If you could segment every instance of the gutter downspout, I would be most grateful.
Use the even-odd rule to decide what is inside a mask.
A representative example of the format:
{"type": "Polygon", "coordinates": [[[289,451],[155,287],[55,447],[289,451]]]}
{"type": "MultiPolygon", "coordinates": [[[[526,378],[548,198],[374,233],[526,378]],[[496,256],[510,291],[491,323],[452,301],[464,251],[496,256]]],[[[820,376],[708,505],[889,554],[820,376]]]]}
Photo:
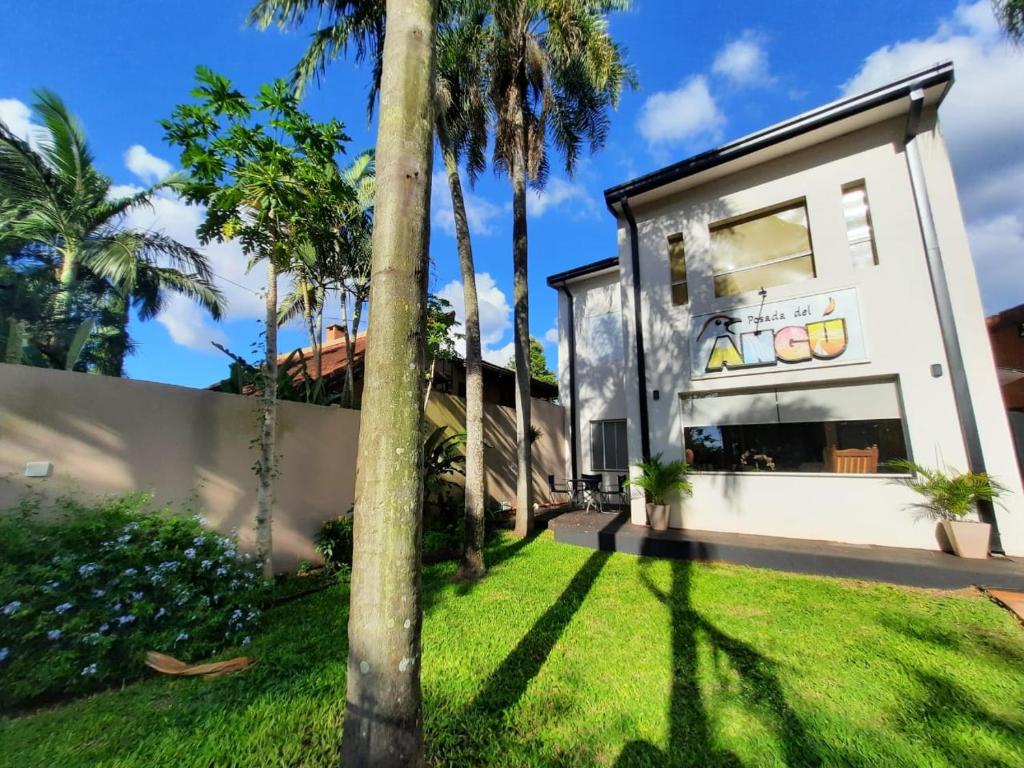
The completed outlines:
{"type": "MultiPolygon", "coordinates": [[[[923,163],[917,141],[924,102],[924,90],[918,87],[911,91],[905,139],[905,151],[913,194],[926,253],[926,257],[944,346],[963,440],[966,450],[969,472],[985,473],[985,462],[969,387],[948,284],[926,182],[923,163]]],[[[995,554],[1004,554],[994,507],[990,501],[978,501],[979,519],[991,525],[990,551],[995,554]]]]}
{"type": "Polygon", "coordinates": [[[635,218],[629,205],[627,197],[622,197],[619,201],[629,228],[631,259],[636,356],[638,374],[639,414],[640,420],[641,454],[644,461],[650,458],[649,420],[647,396],[646,364],[645,357],[641,305],[641,293],[638,230],[635,218]]]}
{"type": "Polygon", "coordinates": [[[574,297],[564,282],[563,282],[560,287],[568,302],[568,323],[569,327],[568,340],[570,400],[569,405],[570,428],[569,433],[571,468],[571,477],[578,478],[577,419],[576,357],[574,305],[574,297]]]}

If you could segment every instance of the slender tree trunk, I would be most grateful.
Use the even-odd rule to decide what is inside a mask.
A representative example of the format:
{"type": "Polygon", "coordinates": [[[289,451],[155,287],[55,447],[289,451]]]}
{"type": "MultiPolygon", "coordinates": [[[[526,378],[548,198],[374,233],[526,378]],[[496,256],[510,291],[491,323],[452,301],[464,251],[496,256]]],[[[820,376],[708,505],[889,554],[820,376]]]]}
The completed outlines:
{"type": "Polygon", "coordinates": [[[341,322],[344,333],[346,348],[346,364],[342,395],[342,406],[348,408],[354,408],[354,356],[353,339],[350,326],[348,308],[348,295],[347,286],[343,283],[340,290],[341,322]]]}
{"type": "Polygon", "coordinates": [[[322,376],[322,352],[324,332],[324,316],[325,290],[322,284],[317,287],[316,293],[317,299],[316,326],[316,334],[317,342],[315,364],[315,374],[318,382],[322,376]]]}
{"type": "Polygon", "coordinates": [[[265,301],[265,344],[264,383],[261,401],[259,438],[258,443],[259,457],[255,467],[258,481],[256,498],[257,508],[255,525],[256,555],[262,566],[264,575],[270,578],[273,574],[272,557],[272,529],[273,483],[276,467],[275,445],[277,378],[277,272],[272,255],[267,254],[267,285],[265,301]]]}
{"type": "MultiPolygon", "coordinates": [[[[436,357],[431,359],[429,368],[427,374],[426,381],[425,394],[423,402],[425,410],[428,404],[432,390],[433,381],[436,369],[436,357]]],[[[426,426],[424,423],[424,430],[426,426]]]]}
{"type": "MultiPolygon", "coordinates": [[[[358,340],[359,329],[359,325],[361,321],[363,302],[358,285],[353,294],[352,331],[352,338],[353,342],[349,348],[348,368],[351,372],[351,379],[349,382],[350,393],[353,409],[356,405],[355,388],[355,374],[354,370],[355,362],[355,346],[358,340]]],[[[365,369],[365,350],[364,352],[364,371],[365,369]]]]}
{"type": "Polygon", "coordinates": [[[52,317],[55,333],[60,334],[65,330],[62,326],[66,324],[75,285],[77,281],[78,267],[78,252],[75,245],[67,243],[63,251],[63,255],[59,277],[59,288],[54,298],[53,311],[52,317]]]}
{"type": "Polygon", "coordinates": [[[466,445],[464,534],[459,579],[479,579],[485,572],[483,549],[485,534],[485,485],[483,425],[483,391],[479,310],[472,245],[456,158],[448,147],[441,146],[451,195],[464,293],[465,317],[466,402],[466,445]]]}
{"type": "Polygon", "coordinates": [[[313,293],[308,282],[301,281],[303,308],[303,318],[311,345],[311,354],[314,360],[314,380],[319,383],[320,377],[320,354],[313,302],[313,293]]]}
{"type": "Polygon", "coordinates": [[[517,484],[515,532],[518,536],[528,536],[533,529],[532,487],[532,446],[530,440],[531,413],[530,390],[531,379],[528,298],[528,266],[526,192],[526,147],[527,137],[522,108],[517,109],[518,117],[512,167],[513,197],[514,334],[516,390],[515,394],[517,439],[517,484]]]}
{"type": "Polygon", "coordinates": [[[130,303],[128,296],[120,289],[111,287],[103,304],[100,323],[94,332],[98,348],[97,371],[103,375],[118,377],[123,377],[124,360],[129,346],[128,324],[130,303]]]}
{"type": "Polygon", "coordinates": [[[365,362],[365,386],[358,452],[354,522],[354,552],[350,596],[347,695],[341,755],[344,766],[421,766],[423,762],[420,637],[422,617],[420,569],[423,488],[421,435],[430,193],[433,147],[432,107],[434,4],[433,0],[387,0],[377,148],[378,187],[375,204],[369,333],[365,362]]]}

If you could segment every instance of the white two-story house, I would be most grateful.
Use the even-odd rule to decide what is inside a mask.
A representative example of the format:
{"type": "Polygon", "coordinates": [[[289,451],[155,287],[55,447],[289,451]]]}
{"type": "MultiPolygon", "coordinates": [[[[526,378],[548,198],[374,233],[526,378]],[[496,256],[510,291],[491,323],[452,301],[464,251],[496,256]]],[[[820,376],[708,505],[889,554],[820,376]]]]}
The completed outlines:
{"type": "MultiPolygon", "coordinates": [[[[606,204],[617,222],[618,255],[549,277],[548,284],[559,291],[560,391],[567,415],[568,477],[601,472],[610,487],[645,455],[686,460],[692,467],[693,496],[672,502],[671,527],[930,549],[941,547],[935,523],[913,506],[920,501],[886,463],[906,457],[927,466],[988,472],[1009,489],[1001,505],[980,512],[994,526],[992,551],[1024,556],[1024,496],[990,351],[979,292],[947,151],[938,126],[938,110],[953,81],[953,65],[943,63],[867,93],[846,98],[605,191],[606,204]]],[[[635,494],[631,501],[631,522],[646,524],[644,499],[635,494]]]]}

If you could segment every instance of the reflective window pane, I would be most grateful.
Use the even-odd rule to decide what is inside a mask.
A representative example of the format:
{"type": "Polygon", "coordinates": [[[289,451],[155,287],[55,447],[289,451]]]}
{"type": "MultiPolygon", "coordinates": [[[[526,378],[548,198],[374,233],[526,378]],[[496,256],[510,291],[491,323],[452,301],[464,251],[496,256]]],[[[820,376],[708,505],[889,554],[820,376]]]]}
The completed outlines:
{"type": "Polygon", "coordinates": [[[843,205],[852,264],[856,267],[865,267],[877,264],[877,255],[875,247],[865,183],[861,181],[843,186],[843,205]]]}
{"type": "Polygon", "coordinates": [[[811,250],[805,203],[801,202],[792,206],[758,215],[733,224],[713,225],[711,229],[712,259],[712,269],[715,274],[757,265],[791,256],[808,254],[811,250]]]}
{"type": "Polygon", "coordinates": [[[721,296],[756,291],[763,287],[770,287],[797,282],[815,277],[813,256],[808,255],[792,259],[760,267],[714,276],[715,296],[721,296]]]}

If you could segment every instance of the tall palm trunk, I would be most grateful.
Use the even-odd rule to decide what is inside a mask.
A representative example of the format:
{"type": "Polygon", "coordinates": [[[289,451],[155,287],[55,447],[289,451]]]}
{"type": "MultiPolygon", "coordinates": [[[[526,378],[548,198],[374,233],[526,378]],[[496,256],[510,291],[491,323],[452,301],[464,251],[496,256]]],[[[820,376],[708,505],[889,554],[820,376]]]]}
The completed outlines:
{"type": "Polygon", "coordinates": [[[267,254],[267,285],[265,301],[265,347],[264,380],[260,412],[259,457],[255,468],[258,480],[256,501],[257,507],[255,524],[256,556],[262,565],[264,576],[273,576],[272,555],[272,528],[273,482],[276,466],[275,447],[277,376],[277,270],[272,254],[267,254]]]}
{"type": "Polygon", "coordinates": [[[318,284],[316,291],[317,304],[316,323],[317,353],[315,361],[315,372],[316,380],[319,381],[322,376],[322,354],[324,331],[324,315],[325,289],[322,284],[318,284]]]}
{"type": "Polygon", "coordinates": [[[52,319],[54,327],[59,333],[68,316],[79,267],[77,247],[72,243],[66,243],[63,249],[61,267],[59,275],[59,288],[54,298],[52,319]]]}
{"type": "Polygon", "coordinates": [[[344,333],[346,349],[346,363],[341,402],[342,407],[355,408],[354,393],[354,358],[353,337],[349,319],[347,286],[343,283],[340,291],[341,323],[344,333]]]}
{"type": "Polygon", "coordinates": [[[314,362],[314,380],[319,382],[321,373],[321,353],[317,331],[315,313],[313,305],[313,292],[310,285],[307,281],[301,280],[302,298],[302,314],[311,346],[311,352],[314,362]]]}
{"type": "Polygon", "coordinates": [[[433,0],[387,0],[377,148],[378,188],[375,202],[369,336],[372,341],[366,349],[364,404],[358,450],[352,574],[350,596],[347,695],[341,756],[345,766],[420,766],[423,762],[420,631],[422,619],[420,567],[423,487],[421,434],[430,194],[433,140],[432,104],[434,12],[433,0]]]}
{"type": "MultiPolygon", "coordinates": [[[[526,200],[526,157],[527,131],[524,119],[524,109],[520,105],[517,111],[516,133],[512,167],[513,196],[514,335],[514,350],[516,386],[517,482],[515,533],[519,536],[528,536],[533,527],[532,488],[532,448],[530,438],[531,413],[530,390],[530,345],[528,299],[528,262],[526,200]]],[[[526,83],[521,86],[516,103],[521,105],[526,83]]]]}
{"type": "Polygon", "coordinates": [[[440,131],[442,138],[442,151],[451,195],[464,292],[465,318],[466,406],[465,516],[462,555],[459,576],[464,579],[477,579],[483,576],[485,569],[483,550],[485,531],[485,488],[483,424],[483,391],[479,308],[471,241],[457,161],[450,147],[445,146],[444,132],[440,131]]]}

